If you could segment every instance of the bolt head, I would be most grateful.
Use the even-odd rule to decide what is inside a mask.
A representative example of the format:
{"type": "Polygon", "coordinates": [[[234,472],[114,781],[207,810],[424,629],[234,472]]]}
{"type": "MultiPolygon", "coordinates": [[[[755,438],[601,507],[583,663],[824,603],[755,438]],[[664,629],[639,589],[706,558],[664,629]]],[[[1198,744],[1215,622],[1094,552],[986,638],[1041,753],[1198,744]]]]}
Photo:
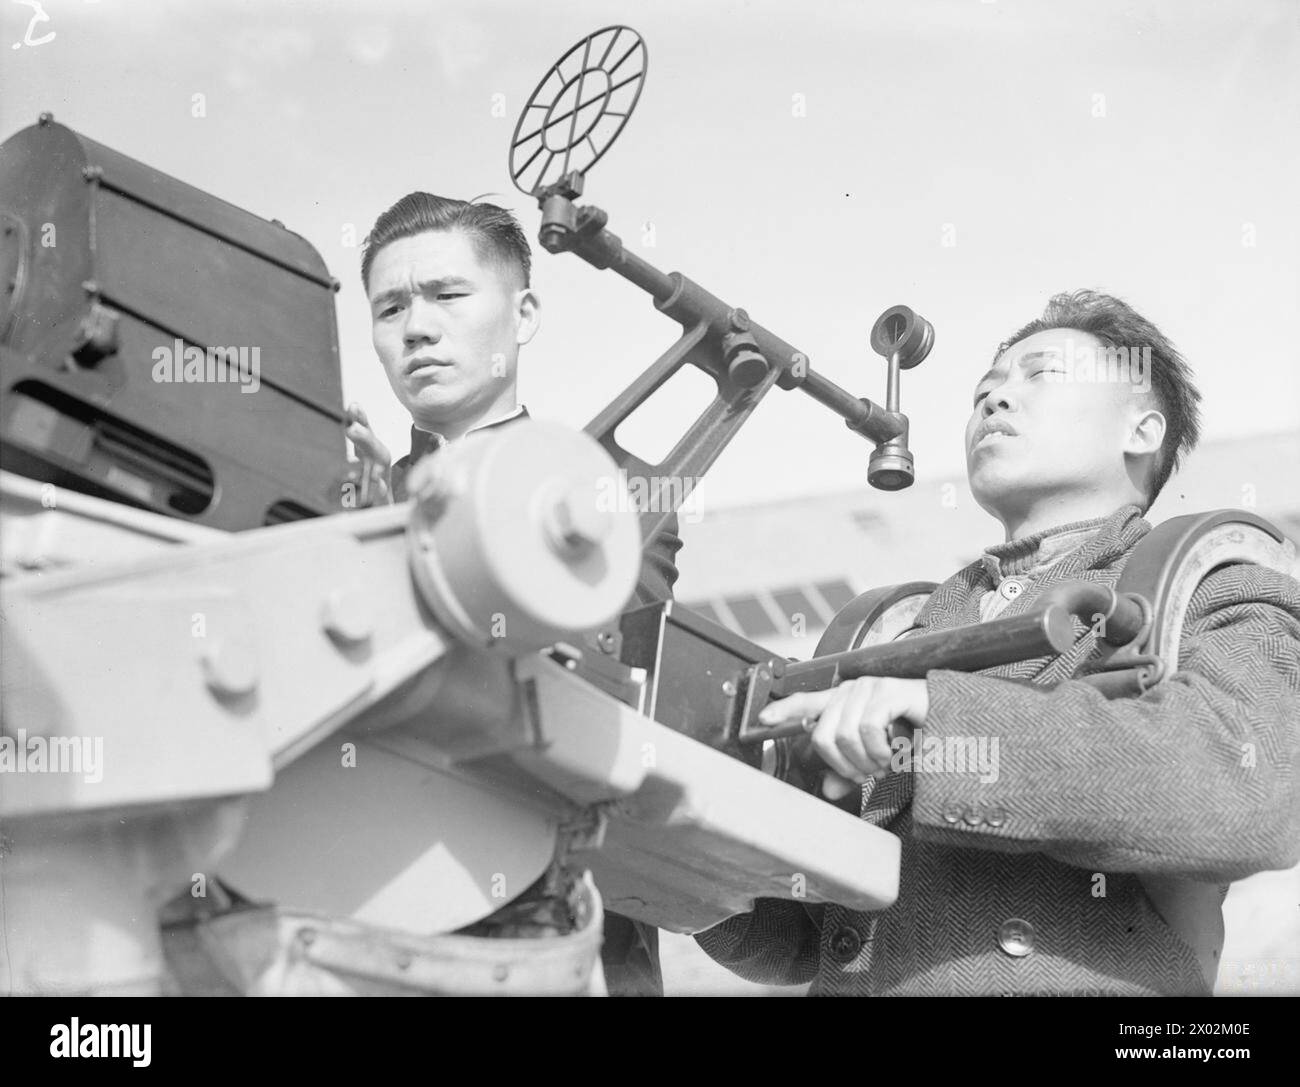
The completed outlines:
{"type": "Polygon", "coordinates": [[[337,642],[345,644],[357,644],[370,638],[374,628],[374,616],[368,601],[359,592],[344,590],[333,590],[327,597],[322,608],[322,627],[337,642]]]}
{"type": "Polygon", "coordinates": [[[614,518],[611,511],[598,508],[591,490],[574,486],[567,489],[556,499],[550,511],[552,535],[570,554],[584,554],[594,549],[608,537],[614,526],[614,518]]]}
{"type": "Polygon", "coordinates": [[[238,696],[250,693],[257,687],[259,670],[256,655],[249,646],[239,643],[213,639],[205,648],[201,657],[201,665],[207,685],[215,694],[227,696],[238,696]]]}

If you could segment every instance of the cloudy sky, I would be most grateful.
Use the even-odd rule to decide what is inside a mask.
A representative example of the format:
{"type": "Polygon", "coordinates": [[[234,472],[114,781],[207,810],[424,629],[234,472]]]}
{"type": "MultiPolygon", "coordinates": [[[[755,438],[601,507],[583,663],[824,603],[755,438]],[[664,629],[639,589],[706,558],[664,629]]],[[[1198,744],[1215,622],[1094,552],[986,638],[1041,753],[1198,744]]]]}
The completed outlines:
{"type": "MultiPolygon", "coordinates": [[[[583,35],[614,22],[634,25],[649,45],[649,74],[638,108],[616,145],[589,176],[585,200],[609,211],[611,229],[662,270],[681,270],[806,352],[813,366],[856,394],[883,400],[883,364],[867,347],[867,332],[882,309],[903,301],[935,323],[936,347],[923,366],[904,375],[901,404],[911,417],[919,484],[963,471],[962,432],[972,389],[1000,338],[1039,312],[1051,292],[1087,286],[1119,294],[1159,324],[1184,352],[1201,378],[1208,438],[1300,430],[1300,367],[1295,344],[1299,279],[1300,6],[1288,0],[1106,0],[1086,4],[1021,0],[804,0],[523,3],[45,0],[40,23],[33,0],[0,0],[0,137],[33,122],[42,109],[94,139],[306,235],[345,286],[337,296],[346,394],[361,401],[396,454],[404,453],[406,424],[372,353],[356,243],[384,207],[412,188],[465,197],[496,191],[535,237],[537,206],[511,186],[506,153],[517,114],[546,68],[583,35]]],[[[544,301],[543,330],[521,358],[521,394],[533,412],[581,426],[673,340],[678,330],[632,287],[573,258],[537,251],[535,283],[544,301]]],[[[699,498],[712,506],[863,486],[869,447],[801,393],[772,392],[707,480],[699,498]]],[[[701,389],[696,382],[658,402],[628,438],[653,455],[701,389]]]]}

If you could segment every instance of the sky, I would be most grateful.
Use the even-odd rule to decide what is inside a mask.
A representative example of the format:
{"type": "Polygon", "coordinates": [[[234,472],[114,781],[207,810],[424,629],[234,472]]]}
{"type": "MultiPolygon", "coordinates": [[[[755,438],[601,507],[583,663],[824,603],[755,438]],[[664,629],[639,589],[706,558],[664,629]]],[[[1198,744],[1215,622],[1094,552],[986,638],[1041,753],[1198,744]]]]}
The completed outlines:
{"type": "MultiPolygon", "coordinates": [[[[1039,314],[1051,293],[1087,286],[1119,295],[1155,322],[1186,356],[1200,380],[1206,439],[1300,430],[1297,304],[1300,294],[1300,5],[1288,0],[1096,0],[1087,4],[1022,0],[659,0],[655,3],[391,2],[44,0],[40,23],[33,0],[0,0],[0,138],[32,123],[43,109],[85,135],[306,236],[343,284],[337,300],[345,397],[361,402],[396,457],[406,451],[408,423],[372,351],[358,245],[379,212],[411,189],[467,198],[495,192],[535,239],[540,211],[511,184],[506,155],[518,113],[550,65],[587,33],[625,23],[644,36],[650,61],[638,108],[605,158],[589,173],[583,202],[602,207],[629,248],[664,271],[679,270],[802,350],[816,369],[858,396],[884,401],[884,364],[866,342],[873,321],[890,305],[906,303],[935,325],[934,351],[901,380],[919,486],[964,472],[963,432],[974,386],[1004,336],[1039,314]]],[[[533,414],[583,426],[678,336],[679,328],[618,276],[534,247],[534,284],[543,302],[541,331],[520,357],[520,395],[533,414]]],[[[801,392],[772,391],[719,460],[697,494],[703,509],[859,487],[874,504],[890,500],[865,485],[869,445],[801,392]]],[[[623,433],[627,444],[656,460],[712,393],[697,371],[667,387],[623,433]]]]}

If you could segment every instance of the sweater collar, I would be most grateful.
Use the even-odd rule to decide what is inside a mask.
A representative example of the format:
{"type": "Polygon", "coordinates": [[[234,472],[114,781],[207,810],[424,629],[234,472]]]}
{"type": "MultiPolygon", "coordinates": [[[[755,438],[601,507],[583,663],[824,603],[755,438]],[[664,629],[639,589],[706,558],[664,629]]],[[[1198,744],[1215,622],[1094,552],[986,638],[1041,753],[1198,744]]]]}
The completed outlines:
{"type": "MultiPolygon", "coordinates": [[[[1061,556],[1044,571],[1033,592],[1020,593],[1001,613],[1004,618],[1022,612],[1047,587],[1076,578],[1090,578],[1092,572],[1105,570],[1120,562],[1151,529],[1137,505],[1125,505],[1111,514],[1094,534],[1061,556]]],[[[932,632],[981,623],[980,602],[991,581],[990,573],[981,558],[964,567],[932,593],[917,618],[914,629],[932,632]]],[[[1005,545],[995,545],[995,550],[1005,545]]]]}
{"type": "MultiPolygon", "coordinates": [[[[1027,536],[986,548],[980,562],[995,587],[1006,577],[1033,577],[1091,541],[1105,551],[1120,544],[1120,538],[1130,535],[1124,530],[1135,520],[1142,523],[1140,507],[1128,504],[1109,515],[1055,526],[1027,536]]],[[[1126,550],[1130,542],[1118,547],[1119,551],[1126,550]]],[[[1094,560],[1110,556],[1097,554],[1094,560]]]]}

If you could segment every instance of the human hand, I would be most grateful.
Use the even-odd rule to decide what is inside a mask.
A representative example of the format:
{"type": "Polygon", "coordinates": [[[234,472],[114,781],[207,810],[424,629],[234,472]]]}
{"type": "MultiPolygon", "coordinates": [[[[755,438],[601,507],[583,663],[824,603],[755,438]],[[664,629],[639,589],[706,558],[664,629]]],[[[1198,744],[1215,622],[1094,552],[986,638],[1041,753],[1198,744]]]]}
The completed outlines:
{"type": "Polygon", "coordinates": [[[360,458],[360,494],[358,504],[363,507],[379,504],[389,504],[393,501],[390,483],[391,453],[372,431],[365,410],[359,404],[353,403],[348,406],[346,413],[347,425],[346,434],[360,458]]]}
{"type": "Polygon", "coordinates": [[[838,800],[855,786],[884,776],[890,769],[894,731],[922,726],[928,712],[928,692],[925,680],[869,676],[847,681],[827,690],[796,693],[769,705],[758,716],[765,725],[802,721],[815,751],[829,768],[821,787],[827,799],[838,800]]]}

